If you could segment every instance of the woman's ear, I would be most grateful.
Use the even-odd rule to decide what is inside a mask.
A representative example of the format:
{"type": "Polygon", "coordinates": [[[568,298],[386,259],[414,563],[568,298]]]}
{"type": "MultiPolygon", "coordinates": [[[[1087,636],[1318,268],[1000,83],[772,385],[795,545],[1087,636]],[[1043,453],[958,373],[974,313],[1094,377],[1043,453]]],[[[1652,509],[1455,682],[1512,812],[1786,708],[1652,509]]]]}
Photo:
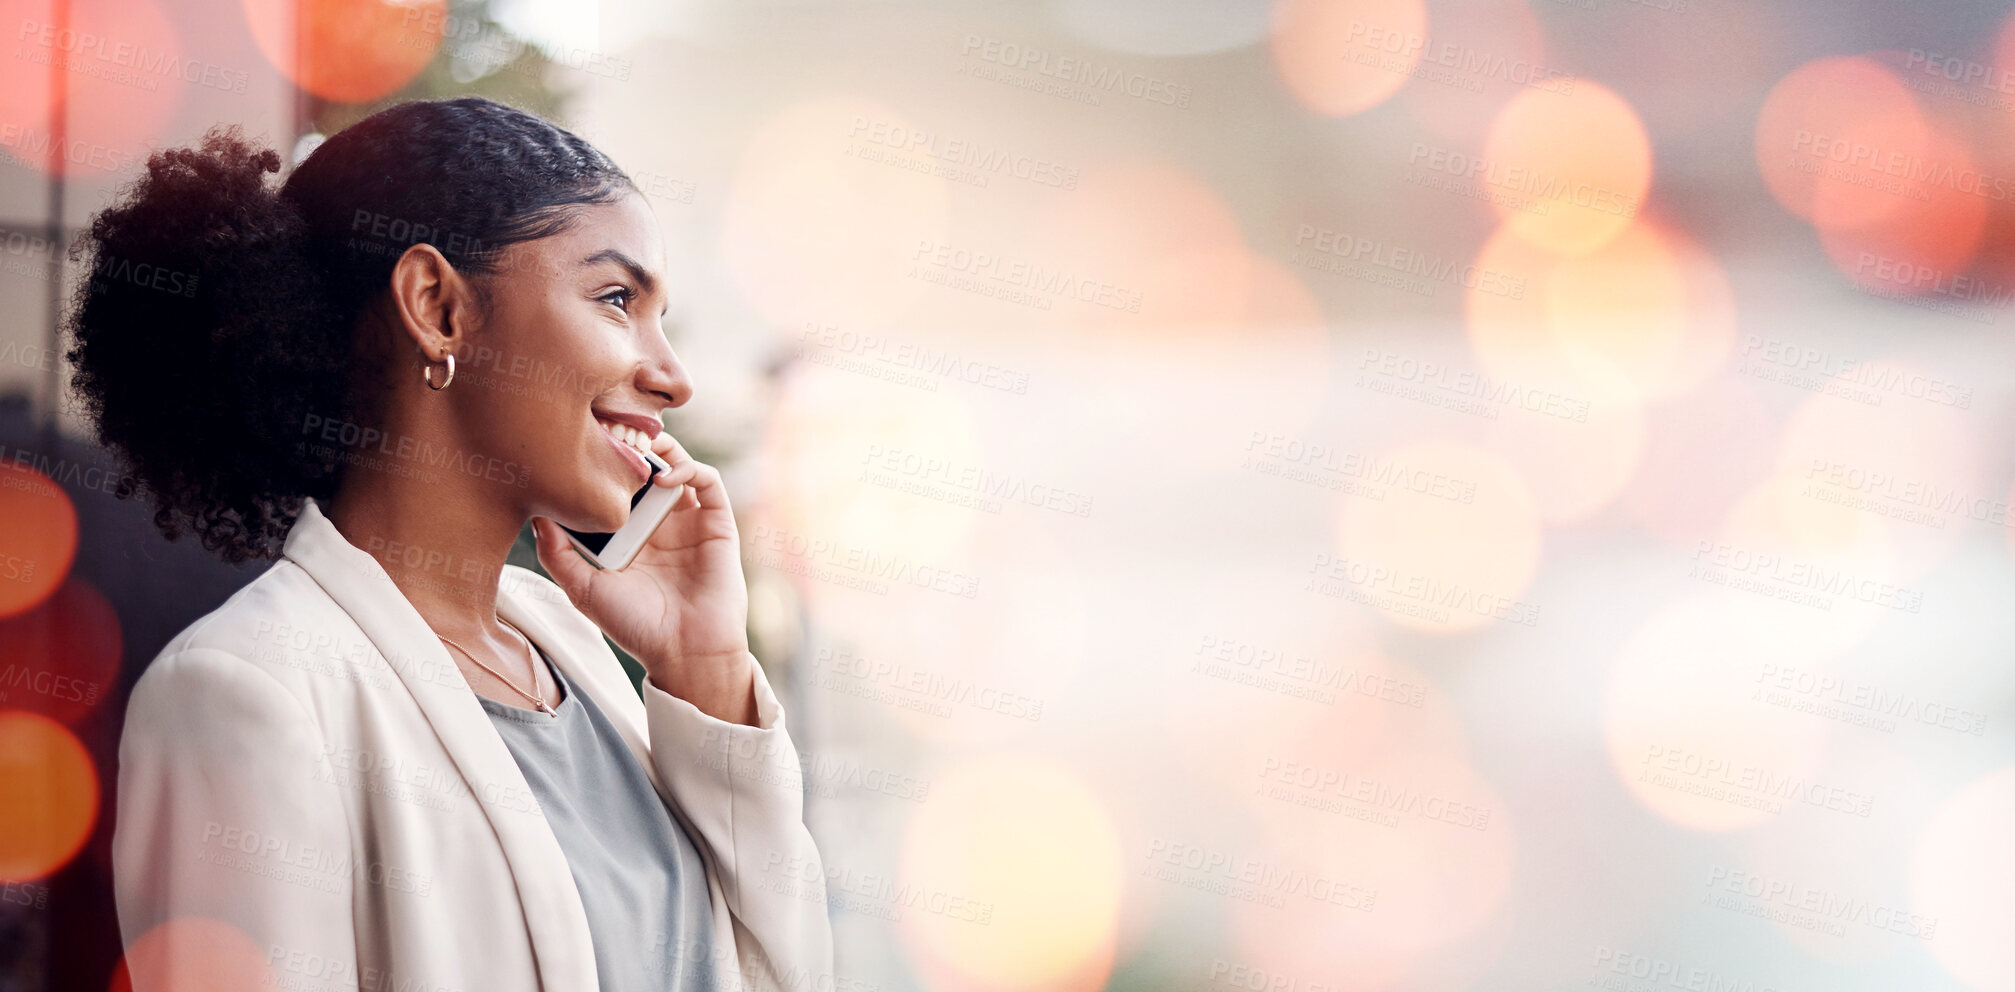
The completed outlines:
{"type": "Polygon", "coordinates": [[[473,287],[432,244],[417,243],[407,248],[395,264],[390,280],[391,300],[402,330],[431,361],[449,353],[459,353],[467,335],[467,323],[473,312],[473,287]]]}

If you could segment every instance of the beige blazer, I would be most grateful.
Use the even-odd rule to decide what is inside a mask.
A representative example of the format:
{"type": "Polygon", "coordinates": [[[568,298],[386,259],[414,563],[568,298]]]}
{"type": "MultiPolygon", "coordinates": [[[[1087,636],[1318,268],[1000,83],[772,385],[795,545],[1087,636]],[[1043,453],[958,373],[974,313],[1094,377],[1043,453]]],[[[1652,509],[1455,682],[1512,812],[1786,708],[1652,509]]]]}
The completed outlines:
{"type": "MultiPolygon", "coordinates": [[[[273,989],[591,992],[598,987],[588,924],[562,849],[515,761],[444,646],[372,556],[349,543],[310,499],[285,541],[281,561],[168,643],[139,680],[130,698],[120,747],[113,863],[117,910],[138,990],[157,986],[201,961],[243,960],[270,973],[273,989]]],[[[831,990],[833,953],[820,855],[802,819],[801,774],[779,702],[759,666],[754,677],[759,727],[728,724],[645,682],[641,700],[599,631],[550,580],[509,565],[500,583],[497,611],[524,631],[610,718],[704,858],[723,988],[831,990]]],[[[637,953],[667,954],[663,942],[637,953]]]]}

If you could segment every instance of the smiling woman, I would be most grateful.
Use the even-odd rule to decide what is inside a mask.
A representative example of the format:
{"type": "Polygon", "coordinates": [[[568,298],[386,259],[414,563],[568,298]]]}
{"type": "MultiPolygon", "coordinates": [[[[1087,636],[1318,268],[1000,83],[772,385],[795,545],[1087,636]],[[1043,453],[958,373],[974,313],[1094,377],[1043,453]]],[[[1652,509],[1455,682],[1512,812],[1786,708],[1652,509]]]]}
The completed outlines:
{"type": "Polygon", "coordinates": [[[783,988],[830,983],[832,946],[823,893],[764,874],[770,865],[821,863],[802,818],[801,774],[779,702],[746,642],[748,606],[734,518],[721,478],[662,430],[662,411],[690,401],[693,386],[659,324],[668,307],[662,236],[644,197],[606,156],[563,128],[498,103],[474,98],[395,105],[330,138],[273,189],[281,159],[229,130],[212,131],[201,147],[155,153],[141,181],[91,226],[92,269],[72,312],[76,382],[104,443],[121,453],[171,539],[189,530],[226,559],[277,558],[270,570],[165,646],[133,690],[121,745],[113,875],[135,988],[176,987],[222,921],[266,953],[255,979],[477,989],[783,988]],[[569,548],[563,530],[617,531],[643,483],[685,489],[627,568],[598,570],[569,548]],[[164,295],[110,270],[135,261],[184,276],[194,292],[164,295]],[[528,520],[550,580],[504,560],[528,520]],[[635,655],[647,672],[638,697],[603,636],[635,655]],[[643,451],[670,466],[652,479],[643,451]]]}

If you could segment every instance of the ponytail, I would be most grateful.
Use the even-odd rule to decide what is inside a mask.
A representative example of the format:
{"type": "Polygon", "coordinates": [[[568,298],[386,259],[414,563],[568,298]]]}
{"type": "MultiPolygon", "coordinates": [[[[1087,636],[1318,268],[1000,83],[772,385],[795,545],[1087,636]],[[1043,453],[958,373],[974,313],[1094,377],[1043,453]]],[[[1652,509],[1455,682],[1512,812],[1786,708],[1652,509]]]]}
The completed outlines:
{"type": "Polygon", "coordinates": [[[116,495],[127,499],[143,488],[156,504],[156,525],[172,540],[190,529],[229,562],[275,557],[306,496],[327,497],[333,486],[335,466],[309,458],[298,441],[307,414],[330,416],[345,410],[349,335],[328,323],[329,307],[304,250],[305,229],[300,215],[267,180],[282,167],[277,152],[248,144],[236,128],[218,128],[207,134],[200,147],[156,152],[120,202],[97,216],[73,253],[89,256],[87,277],[75,292],[70,322],[77,389],[103,443],[126,459],[131,470],[116,495]]]}

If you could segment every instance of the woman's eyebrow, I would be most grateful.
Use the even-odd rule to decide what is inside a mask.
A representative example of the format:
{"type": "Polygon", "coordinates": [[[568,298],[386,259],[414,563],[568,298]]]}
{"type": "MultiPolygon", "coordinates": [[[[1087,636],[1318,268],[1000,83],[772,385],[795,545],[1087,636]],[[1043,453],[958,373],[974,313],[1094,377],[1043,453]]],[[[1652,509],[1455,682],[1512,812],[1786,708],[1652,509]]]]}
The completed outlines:
{"type": "Polygon", "coordinates": [[[591,266],[605,262],[614,262],[625,268],[638,283],[645,294],[655,294],[659,282],[641,264],[621,251],[614,249],[605,249],[584,258],[580,264],[584,267],[591,266]]]}

